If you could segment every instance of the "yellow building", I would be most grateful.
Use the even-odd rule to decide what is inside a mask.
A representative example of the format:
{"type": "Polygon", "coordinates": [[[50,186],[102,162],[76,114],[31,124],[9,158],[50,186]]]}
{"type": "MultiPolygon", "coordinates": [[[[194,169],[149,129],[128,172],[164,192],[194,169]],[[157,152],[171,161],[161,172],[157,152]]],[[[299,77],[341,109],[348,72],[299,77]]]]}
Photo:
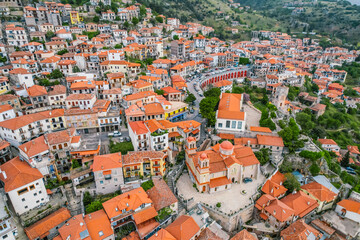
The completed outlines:
{"type": "Polygon", "coordinates": [[[182,120],[186,118],[186,113],[188,106],[188,104],[181,102],[169,102],[171,103],[171,107],[169,108],[165,108],[165,119],[173,122],[182,120]]]}
{"type": "Polygon", "coordinates": [[[127,154],[123,156],[123,174],[125,179],[138,178],[141,176],[164,176],[166,169],[166,161],[167,155],[160,151],[134,151],[127,154]]]}
{"type": "Polygon", "coordinates": [[[71,24],[74,24],[72,25],[78,24],[82,21],[82,17],[80,17],[78,12],[76,11],[71,11],[70,14],[71,24]]]}
{"type": "Polygon", "coordinates": [[[9,91],[9,81],[7,77],[0,77],[0,95],[4,94],[9,91]]]}

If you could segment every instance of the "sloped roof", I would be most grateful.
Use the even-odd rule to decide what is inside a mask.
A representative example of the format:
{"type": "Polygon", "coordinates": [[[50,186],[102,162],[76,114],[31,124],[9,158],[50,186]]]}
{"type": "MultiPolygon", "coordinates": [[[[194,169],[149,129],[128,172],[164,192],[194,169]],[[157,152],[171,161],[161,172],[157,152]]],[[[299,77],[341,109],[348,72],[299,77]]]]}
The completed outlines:
{"type": "Polygon", "coordinates": [[[189,240],[196,234],[200,231],[200,228],[195,221],[191,216],[183,215],[179,217],[164,230],[166,230],[178,240],[189,240]]]}

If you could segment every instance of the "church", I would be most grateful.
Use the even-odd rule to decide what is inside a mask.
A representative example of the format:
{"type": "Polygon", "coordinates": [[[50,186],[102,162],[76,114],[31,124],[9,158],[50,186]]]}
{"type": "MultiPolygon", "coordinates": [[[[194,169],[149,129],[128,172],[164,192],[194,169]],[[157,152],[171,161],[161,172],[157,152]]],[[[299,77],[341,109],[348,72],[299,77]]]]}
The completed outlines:
{"type": "Polygon", "coordinates": [[[246,178],[257,179],[260,174],[260,163],[253,152],[251,148],[241,145],[233,145],[230,141],[225,141],[212,147],[208,150],[197,152],[196,149],[196,139],[192,137],[188,137],[186,143],[185,149],[186,155],[186,163],[191,180],[196,184],[196,188],[201,192],[205,192],[212,193],[225,190],[230,189],[232,184],[244,184],[243,181],[246,178]]]}

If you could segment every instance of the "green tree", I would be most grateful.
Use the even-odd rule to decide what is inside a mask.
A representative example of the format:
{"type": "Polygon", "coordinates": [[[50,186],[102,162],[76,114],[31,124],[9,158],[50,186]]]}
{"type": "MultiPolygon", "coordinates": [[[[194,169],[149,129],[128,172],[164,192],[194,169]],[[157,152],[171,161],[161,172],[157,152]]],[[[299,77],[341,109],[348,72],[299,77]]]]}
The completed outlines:
{"type": "Polygon", "coordinates": [[[341,166],[344,167],[348,167],[350,162],[350,152],[348,151],[342,159],[340,163],[341,166]]]}
{"type": "Polygon", "coordinates": [[[113,47],[116,49],[121,49],[122,47],[122,45],[121,44],[117,44],[113,47]]]}
{"type": "Polygon", "coordinates": [[[57,55],[64,55],[64,54],[69,52],[68,49],[63,49],[59,51],[58,50],[57,55]]]}
{"type": "Polygon", "coordinates": [[[86,213],[88,214],[99,210],[103,208],[103,206],[101,202],[99,201],[94,201],[90,203],[86,208],[86,213]]]}
{"type": "Polygon", "coordinates": [[[173,38],[173,40],[179,40],[179,36],[178,35],[174,35],[173,38]]]}
{"type": "Polygon", "coordinates": [[[196,99],[195,95],[191,93],[185,98],[185,102],[189,104],[192,104],[196,99]]]}
{"type": "Polygon", "coordinates": [[[285,188],[287,188],[289,193],[293,192],[295,189],[296,191],[300,190],[300,184],[296,178],[292,173],[286,173],[285,175],[286,179],[283,184],[285,188]]]}
{"type": "Polygon", "coordinates": [[[7,62],[7,57],[5,56],[0,56],[0,62],[4,63],[7,62]]]}
{"type": "Polygon", "coordinates": [[[81,164],[77,161],[79,160],[73,159],[72,162],[72,168],[75,169],[81,167],[81,164]]]}
{"type": "Polygon", "coordinates": [[[239,59],[239,64],[241,65],[245,65],[250,64],[250,62],[249,58],[241,57],[239,59]]]}
{"type": "Polygon", "coordinates": [[[81,72],[81,71],[78,66],[74,66],[73,69],[73,71],[74,73],[81,72]]]}
{"type": "Polygon", "coordinates": [[[308,132],[314,128],[315,127],[315,123],[312,121],[312,117],[304,112],[301,112],[296,115],[296,119],[297,123],[301,126],[302,130],[308,132]]]}
{"type": "Polygon", "coordinates": [[[130,23],[127,21],[126,20],[123,24],[124,28],[127,29],[130,27],[130,23]]]}
{"type": "Polygon", "coordinates": [[[55,33],[51,31],[47,31],[49,32],[46,32],[46,38],[49,40],[56,35],[55,34],[55,33]]]}
{"type": "Polygon", "coordinates": [[[147,12],[146,7],[143,5],[141,5],[140,8],[140,18],[142,18],[142,19],[146,16],[147,12]]]}
{"type": "Polygon", "coordinates": [[[49,77],[52,79],[56,79],[61,78],[64,76],[62,72],[58,69],[56,69],[52,72],[51,72],[49,77]]]}
{"type": "Polygon", "coordinates": [[[263,148],[259,150],[260,151],[255,152],[255,155],[259,161],[261,165],[263,165],[267,163],[268,161],[269,163],[270,157],[270,150],[266,148],[263,148]]]}
{"type": "Polygon", "coordinates": [[[95,23],[99,23],[100,21],[99,15],[98,17],[97,15],[93,17],[93,22],[95,23]]]}
{"type": "Polygon", "coordinates": [[[221,90],[218,88],[213,88],[209,89],[210,90],[204,92],[204,96],[207,97],[220,97],[221,93],[221,90]]]}
{"type": "Polygon", "coordinates": [[[156,19],[155,20],[160,23],[163,23],[163,18],[159,16],[158,16],[154,18],[156,19]]]}
{"type": "Polygon", "coordinates": [[[199,107],[201,115],[208,120],[208,125],[210,126],[214,126],[216,122],[216,107],[220,99],[218,98],[220,97],[204,97],[206,98],[202,99],[199,105],[201,107],[199,107]]]}
{"type": "Polygon", "coordinates": [[[91,195],[87,190],[84,194],[83,198],[83,202],[85,207],[90,204],[91,204],[92,200],[93,202],[93,197],[91,195]]]}
{"type": "Polygon", "coordinates": [[[309,169],[311,173],[313,176],[317,176],[319,174],[320,170],[320,168],[317,163],[313,163],[310,167],[309,169]]]}
{"type": "Polygon", "coordinates": [[[164,90],[160,89],[155,90],[155,94],[156,93],[159,95],[164,95],[164,90]]]}
{"type": "Polygon", "coordinates": [[[132,23],[135,27],[139,22],[139,19],[137,17],[133,17],[135,18],[132,18],[132,23]]]}

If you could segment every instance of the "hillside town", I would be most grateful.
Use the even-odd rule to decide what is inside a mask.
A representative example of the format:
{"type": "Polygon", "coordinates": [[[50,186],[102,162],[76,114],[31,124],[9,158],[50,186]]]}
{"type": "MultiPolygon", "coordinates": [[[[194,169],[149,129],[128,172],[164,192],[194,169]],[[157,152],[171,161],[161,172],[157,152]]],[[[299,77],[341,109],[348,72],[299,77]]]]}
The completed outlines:
{"type": "MultiPolygon", "coordinates": [[[[196,22],[183,22],[171,16],[165,16],[136,1],[91,0],[85,4],[35,1],[24,3],[14,0],[0,1],[1,28],[0,41],[0,239],[60,240],[97,239],[116,240],[237,240],[278,239],[287,240],[360,239],[360,86],[354,80],[360,58],[360,51],[336,46],[324,47],[317,36],[298,38],[286,33],[260,30],[251,32],[251,40],[241,41],[219,39],[212,27],[196,22]]],[[[228,2],[231,8],[245,8],[239,3],[228,2]]],[[[234,26],[231,30],[234,34],[239,30],[234,26]]]]}

